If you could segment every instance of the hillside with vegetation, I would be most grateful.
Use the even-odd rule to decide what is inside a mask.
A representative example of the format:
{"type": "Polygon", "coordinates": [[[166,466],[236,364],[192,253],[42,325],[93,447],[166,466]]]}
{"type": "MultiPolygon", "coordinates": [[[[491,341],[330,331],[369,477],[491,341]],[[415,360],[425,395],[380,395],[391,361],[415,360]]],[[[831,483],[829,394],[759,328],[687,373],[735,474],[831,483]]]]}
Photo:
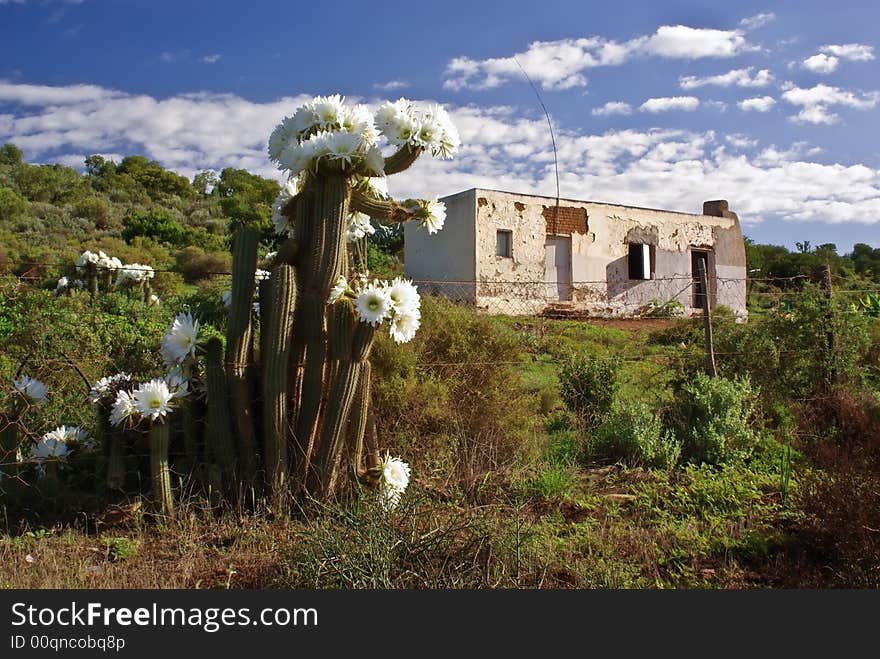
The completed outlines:
{"type": "MultiPolygon", "coordinates": [[[[150,461],[144,438],[134,437],[120,487],[106,486],[107,446],[79,447],[50,480],[37,466],[5,456],[0,483],[0,584],[4,587],[406,588],[779,587],[880,587],[880,249],[859,243],[846,255],[833,246],[800,243],[797,250],[747,242],[750,320],[742,325],[723,307],[712,318],[718,376],[705,373],[704,332],[700,319],[676,318],[610,323],[485,315],[440,299],[423,298],[419,334],[402,346],[380,332],[370,357],[376,430],[386,448],[411,464],[413,482],[393,512],[368,496],[284,507],[261,495],[220,502],[191,472],[184,446],[171,446],[172,484],[178,510],[173,518],[154,514],[149,486],[150,461]],[[821,267],[831,266],[833,289],[822,288],[821,267]]],[[[161,338],[179,310],[189,310],[209,337],[224,337],[230,317],[222,294],[231,288],[231,237],[241,226],[259,229],[259,264],[280,247],[271,218],[279,183],[238,169],[199,173],[190,181],[139,155],[115,163],[90,155],[83,173],[66,166],[26,164],[14,144],[0,148],[0,379],[6,383],[0,408],[0,434],[15,420],[29,442],[64,424],[101,436],[88,389],[107,374],[124,372],[150,378],[162,373],[161,338]],[[75,265],[85,250],[154,268],[148,294],[132,283],[97,282],[93,293],[75,265]],[[11,384],[26,374],[47,385],[46,403],[20,409],[11,384]]],[[[401,273],[401,232],[377,230],[364,245],[370,272],[389,277],[401,273]]]]}

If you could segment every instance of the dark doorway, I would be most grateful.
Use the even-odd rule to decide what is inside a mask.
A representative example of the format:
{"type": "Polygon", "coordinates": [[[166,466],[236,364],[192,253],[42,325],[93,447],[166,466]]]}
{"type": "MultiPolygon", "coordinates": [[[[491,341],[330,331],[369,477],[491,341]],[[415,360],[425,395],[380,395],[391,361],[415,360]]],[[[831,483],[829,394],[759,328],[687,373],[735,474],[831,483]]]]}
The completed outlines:
{"type": "Polygon", "coordinates": [[[701,262],[706,274],[706,280],[711,290],[711,276],[709,252],[701,250],[692,250],[691,255],[691,266],[693,282],[693,307],[701,309],[705,307],[706,297],[709,292],[704,290],[699,276],[699,265],[701,262]]]}

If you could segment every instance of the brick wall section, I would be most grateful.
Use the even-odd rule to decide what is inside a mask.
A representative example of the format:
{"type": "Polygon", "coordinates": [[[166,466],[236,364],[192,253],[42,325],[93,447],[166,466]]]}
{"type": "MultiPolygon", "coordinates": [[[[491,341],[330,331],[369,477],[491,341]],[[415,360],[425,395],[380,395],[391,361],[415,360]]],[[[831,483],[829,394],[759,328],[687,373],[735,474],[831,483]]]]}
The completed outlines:
{"type": "Polygon", "coordinates": [[[584,208],[560,206],[544,206],[542,213],[545,220],[547,234],[586,234],[588,231],[587,210],[584,208]]]}

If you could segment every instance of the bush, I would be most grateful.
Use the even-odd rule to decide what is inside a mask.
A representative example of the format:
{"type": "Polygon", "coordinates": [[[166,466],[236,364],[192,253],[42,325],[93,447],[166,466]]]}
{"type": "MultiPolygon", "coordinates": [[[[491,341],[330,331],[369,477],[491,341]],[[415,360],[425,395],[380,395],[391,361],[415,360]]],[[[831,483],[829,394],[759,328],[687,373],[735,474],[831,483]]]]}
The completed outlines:
{"type": "Polygon", "coordinates": [[[73,213],[74,217],[85,218],[92,220],[98,229],[107,229],[113,227],[112,218],[112,209],[104,197],[90,196],[82,199],[74,205],[73,213]]]}
{"type": "Polygon", "coordinates": [[[619,462],[631,467],[642,467],[654,469],[668,469],[674,467],[681,455],[681,445],[676,439],[672,431],[664,428],[662,418],[645,403],[638,401],[623,401],[615,405],[605,422],[597,429],[587,446],[587,455],[592,460],[608,463],[615,463],[619,462]]]}
{"type": "Polygon", "coordinates": [[[621,360],[616,357],[593,356],[585,354],[571,354],[564,361],[559,374],[561,397],[568,408],[584,428],[594,428],[601,424],[609,412],[619,387],[619,374],[621,367],[621,360]]]}
{"type": "Polygon", "coordinates": [[[227,273],[231,271],[231,254],[227,252],[208,252],[198,247],[191,246],[183,249],[176,255],[176,267],[182,273],[185,280],[190,283],[209,278],[214,277],[219,273],[227,273]]]}
{"type": "Polygon", "coordinates": [[[124,227],[122,235],[126,242],[131,242],[133,238],[139,236],[155,238],[159,242],[163,242],[175,245],[182,244],[186,234],[185,228],[167,211],[151,209],[147,211],[135,211],[128,214],[123,221],[124,227]]]}
{"type": "Polygon", "coordinates": [[[12,190],[5,188],[0,188],[0,221],[5,222],[12,222],[16,221],[22,217],[28,209],[29,205],[27,200],[22,197],[12,190]]]}
{"type": "Polygon", "coordinates": [[[743,462],[750,456],[757,443],[757,437],[750,425],[750,420],[756,403],[757,391],[746,378],[729,379],[698,374],[692,381],[683,385],[676,395],[673,416],[677,436],[682,443],[682,456],[684,460],[697,464],[703,463],[714,465],[743,462]]]}
{"type": "Polygon", "coordinates": [[[531,400],[518,374],[509,363],[519,357],[519,343],[515,334],[475,311],[440,299],[424,297],[422,301],[422,326],[413,341],[404,345],[396,345],[386,332],[378,332],[371,358],[373,369],[373,398],[380,436],[397,450],[420,464],[420,470],[445,474],[468,494],[475,494],[491,473],[506,471],[526,449],[535,448],[531,400]]]}

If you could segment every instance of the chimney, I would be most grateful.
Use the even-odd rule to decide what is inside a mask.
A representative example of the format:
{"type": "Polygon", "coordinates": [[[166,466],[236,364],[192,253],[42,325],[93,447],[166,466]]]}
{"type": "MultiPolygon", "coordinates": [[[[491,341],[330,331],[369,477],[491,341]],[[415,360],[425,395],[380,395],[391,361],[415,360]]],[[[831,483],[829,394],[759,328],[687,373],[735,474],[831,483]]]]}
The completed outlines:
{"type": "Polygon", "coordinates": [[[702,215],[721,217],[728,217],[730,212],[727,200],[722,199],[720,200],[703,201],[703,208],[702,215]]]}

